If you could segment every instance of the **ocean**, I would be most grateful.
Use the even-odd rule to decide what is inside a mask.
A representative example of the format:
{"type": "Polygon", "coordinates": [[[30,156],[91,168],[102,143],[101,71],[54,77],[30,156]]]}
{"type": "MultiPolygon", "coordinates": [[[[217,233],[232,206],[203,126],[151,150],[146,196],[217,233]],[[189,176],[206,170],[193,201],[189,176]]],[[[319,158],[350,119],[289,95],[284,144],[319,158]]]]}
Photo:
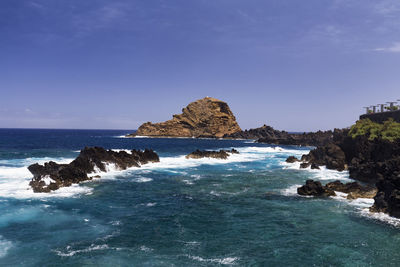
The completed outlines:
{"type": "Polygon", "coordinates": [[[313,148],[259,144],[249,140],[228,140],[153,138],[122,138],[131,131],[113,130],[58,130],[0,129],[0,266],[248,266],[400,266],[400,221],[381,214],[372,214],[367,211],[373,200],[363,199],[348,201],[341,195],[328,198],[301,197],[296,194],[296,188],[309,179],[319,180],[323,183],[339,179],[344,182],[350,181],[348,173],[326,170],[299,169],[298,164],[284,163],[289,155],[300,156],[313,148]],[[28,184],[32,177],[27,168],[31,163],[51,161],[67,163],[73,160],[85,146],[101,146],[111,150],[152,148],[160,155],[160,162],[122,171],[112,170],[100,178],[50,193],[33,193],[28,184]],[[241,154],[230,156],[228,160],[206,159],[185,159],[185,155],[197,149],[204,150],[230,149],[236,148],[241,154]]]}

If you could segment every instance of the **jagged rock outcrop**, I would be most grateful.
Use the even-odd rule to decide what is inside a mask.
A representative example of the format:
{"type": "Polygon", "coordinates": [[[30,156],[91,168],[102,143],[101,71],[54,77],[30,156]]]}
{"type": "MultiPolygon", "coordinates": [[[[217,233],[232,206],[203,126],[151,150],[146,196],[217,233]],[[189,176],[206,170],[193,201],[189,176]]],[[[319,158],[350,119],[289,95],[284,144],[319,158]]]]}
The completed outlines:
{"type": "Polygon", "coordinates": [[[191,103],[182,110],[182,114],[177,115],[173,115],[173,119],[159,123],[154,123],[148,122],[141,125],[138,129],[136,133],[132,135],[128,135],[129,137],[137,135],[140,136],[165,137],[195,137],[220,138],[224,136],[236,133],[241,131],[235,117],[229,107],[227,103],[211,97],[207,97],[191,103]]]}
{"type": "Polygon", "coordinates": [[[340,171],[347,169],[347,167],[345,155],[341,148],[335,144],[332,143],[327,145],[318,147],[310,152],[309,154],[303,155],[301,159],[304,162],[301,164],[301,168],[305,168],[312,165],[315,169],[320,166],[325,166],[329,169],[334,169],[340,171]]]}
{"type": "Polygon", "coordinates": [[[294,156],[289,156],[286,160],[287,163],[292,163],[297,162],[300,160],[294,156]]]}
{"type": "MultiPolygon", "coordinates": [[[[374,198],[375,201],[370,210],[376,212],[385,212],[392,216],[400,218],[400,140],[391,141],[380,138],[376,138],[372,140],[366,136],[361,135],[354,138],[348,135],[349,130],[343,130],[335,135],[333,139],[333,143],[323,146],[311,151],[308,155],[303,155],[301,167],[307,167],[313,164],[320,166],[325,164],[327,168],[341,171],[347,167],[351,178],[372,185],[376,185],[377,192],[374,198]]],[[[349,194],[349,198],[356,197],[358,192],[349,194]]],[[[376,193],[370,190],[366,195],[372,196],[376,193]]]]}
{"type": "Polygon", "coordinates": [[[270,126],[268,126],[264,124],[262,127],[241,131],[232,134],[226,135],[225,134],[224,138],[243,139],[255,139],[257,140],[261,138],[265,138],[269,137],[272,138],[276,136],[279,136],[287,132],[276,130],[270,126]]]}
{"type": "Polygon", "coordinates": [[[333,141],[333,131],[322,131],[306,133],[297,134],[293,133],[289,133],[285,131],[276,130],[269,126],[265,125],[259,128],[241,131],[233,134],[224,136],[225,138],[244,139],[256,139],[260,143],[264,143],[286,145],[316,146],[325,145],[333,141]]]}
{"type": "Polygon", "coordinates": [[[209,151],[203,151],[197,150],[191,153],[186,156],[187,159],[196,159],[208,157],[208,158],[227,159],[230,155],[231,154],[239,154],[239,152],[235,149],[231,149],[233,150],[229,150],[209,151]]]}
{"type": "Polygon", "coordinates": [[[377,189],[371,186],[363,186],[356,182],[352,182],[344,184],[338,180],[333,182],[328,183],[324,186],[318,181],[311,180],[307,180],[305,185],[298,188],[297,191],[299,195],[312,196],[317,196],[321,197],[334,196],[336,195],[335,191],[344,193],[348,194],[346,199],[367,198],[372,198],[376,195],[377,189]]]}
{"type": "Polygon", "coordinates": [[[57,189],[79,183],[83,181],[89,180],[96,176],[96,171],[107,172],[107,164],[113,164],[118,169],[123,170],[132,167],[138,167],[149,162],[159,162],[159,157],[155,152],[147,149],[143,151],[133,150],[128,153],[125,151],[121,151],[117,152],[99,147],[85,147],[74,161],[68,164],[59,164],[51,161],[47,162],[43,165],[35,164],[29,166],[28,169],[34,176],[29,185],[33,188],[33,192],[49,192],[57,189]],[[93,177],[89,175],[93,173],[93,177]]]}
{"type": "Polygon", "coordinates": [[[297,188],[297,192],[299,195],[310,196],[325,196],[323,197],[330,196],[334,196],[336,195],[334,191],[323,186],[322,186],[321,182],[312,180],[307,180],[305,185],[301,186],[302,187],[297,188]]]}

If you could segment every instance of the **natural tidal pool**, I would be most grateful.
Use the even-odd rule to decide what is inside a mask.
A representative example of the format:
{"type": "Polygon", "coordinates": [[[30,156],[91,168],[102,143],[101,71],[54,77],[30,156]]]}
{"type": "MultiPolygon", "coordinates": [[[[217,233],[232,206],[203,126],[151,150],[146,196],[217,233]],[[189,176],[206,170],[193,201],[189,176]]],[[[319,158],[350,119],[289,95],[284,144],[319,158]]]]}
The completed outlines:
{"type": "Polygon", "coordinates": [[[128,131],[74,130],[23,130],[1,129],[0,134],[0,266],[54,266],[58,265],[81,266],[260,266],[400,266],[400,234],[399,221],[381,214],[372,214],[367,211],[373,201],[365,199],[349,201],[341,197],[319,198],[299,197],[295,189],[309,178],[323,182],[338,180],[349,182],[348,173],[328,170],[300,170],[296,164],[288,164],[284,162],[289,155],[301,156],[312,148],[258,144],[248,140],[235,140],[122,138],[128,131]],[[153,148],[160,156],[160,162],[122,171],[114,170],[97,179],[50,193],[35,194],[29,188],[30,173],[26,167],[36,162],[43,163],[50,160],[67,163],[73,160],[84,146],[100,146],[110,149],[136,149],[153,148]],[[227,149],[236,148],[241,154],[231,155],[228,160],[206,159],[186,159],[185,155],[197,149],[227,149]]]}

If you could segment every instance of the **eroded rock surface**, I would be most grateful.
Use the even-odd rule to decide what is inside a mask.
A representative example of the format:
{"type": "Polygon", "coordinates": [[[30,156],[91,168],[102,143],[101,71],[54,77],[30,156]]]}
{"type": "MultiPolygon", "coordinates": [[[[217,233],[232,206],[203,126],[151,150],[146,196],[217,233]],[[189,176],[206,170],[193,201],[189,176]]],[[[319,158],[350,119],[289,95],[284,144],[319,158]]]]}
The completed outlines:
{"type": "Polygon", "coordinates": [[[328,183],[324,186],[318,181],[311,180],[307,180],[305,185],[298,188],[297,191],[299,195],[314,196],[323,197],[332,196],[336,195],[335,191],[344,193],[348,194],[347,197],[348,199],[365,198],[372,198],[376,195],[377,191],[376,187],[370,186],[364,186],[356,182],[352,182],[344,184],[338,180],[333,182],[328,183]]]}
{"type": "Polygon", "coordinates": [[[182,110],[182,114],[177,115],[173,115],[173,119],[159,123],[153,123],[149,122],[142,124],[134,135],[127,135],[130,136],[134,136],[169,137],[194,137],[198,138],[202,137],[211,138],[220,138],[224,136],[236,133],[241,131],[235,117],[229,107],[227,103],[217,99],[209,97],[207,97],[191,103],[182,110]]]}
{"type": "Polygon", "coordinates": [[[125,151],[121,151],[117,152],[99,147],[85,147],[80,153],[78,157],[69,164],[59,164],[52,161],[47,162],[43,165],[35,164],[29,166],[28,169],[34,176],[29,185],[33,188],[33,192],[48,192],[59,189],[59,188],[68,186],[92,179],[97,171],[107,172],[107,164],[113,164],[118,170],[124,170],[130,167],[138,167],[149,162],[159,162],[159,157],[155,152],[147,149],[143,151],[137,150],[133,150],[128,153],[125,151]],[[93,177],[89,175],[93,173],[93,177]]]}
{"type": "Polygon", "coordinates": [[[233,149],[232,150],[228,150],[210,151],[203,151],[197,150],[191,153],[186,156],[187,159],[196,159],[208,157],[209,158],[223,159],[227,159],[230,155],[231,154],[239,154],[239,152],[237,150],[233,149]]]}
{"type": "Polygon", "coordinates": [[[241,131],[236,133],[224,136],[225,138],[246,139],[255,139],[260,143],[264,143],[286,145],[316,146],[326,145],[332,141],[333,135],[333,131],[323,131],[304,133],[290,133],[283,131],[276,130],[270,126],[264,125],[258,128],[241,131]]]}
{"type": "Polygon", "coordinates": [[[370,210],[374,212],[384,212],[395,217],[400,218],[400,140],[391,141],[378,138],[370,140],[365,136],[358,136],[353,138],[348,135],[348,130],[344,130],[335,134],[332,143],[317,148],[301,158],[301,167],[305,168],[312,165],[317,166],[325,165],[328,169],[332,169],[340,171],[348,169],[350,177],[354,179],[377,187],[377,194],[374,190],[358,191],[350,192],[347,198],[355,198],[360,196],[367,197],[374,196],[374,204],[370,210]]]}

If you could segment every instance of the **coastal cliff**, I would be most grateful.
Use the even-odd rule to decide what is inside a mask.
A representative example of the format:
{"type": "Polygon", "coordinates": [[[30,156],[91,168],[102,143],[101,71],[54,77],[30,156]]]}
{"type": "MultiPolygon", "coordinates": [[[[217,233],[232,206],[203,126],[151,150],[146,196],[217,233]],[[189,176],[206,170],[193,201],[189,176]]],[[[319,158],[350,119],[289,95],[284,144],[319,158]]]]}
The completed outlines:
{"type": "Polygon", "coordinates": [[[192,137],[221,138],[225,135],[233,134],[241,131],[241,129],[236,121],[236,119],[226,102],[211,97],[207,97],[191,103],[182,110],[182,114],[173,115],[173,119],[159,123],[154,123],[148,122],[141,125],[136,133],[127,136],[127,137],[140,136],[163,137],[192,137]]]}

